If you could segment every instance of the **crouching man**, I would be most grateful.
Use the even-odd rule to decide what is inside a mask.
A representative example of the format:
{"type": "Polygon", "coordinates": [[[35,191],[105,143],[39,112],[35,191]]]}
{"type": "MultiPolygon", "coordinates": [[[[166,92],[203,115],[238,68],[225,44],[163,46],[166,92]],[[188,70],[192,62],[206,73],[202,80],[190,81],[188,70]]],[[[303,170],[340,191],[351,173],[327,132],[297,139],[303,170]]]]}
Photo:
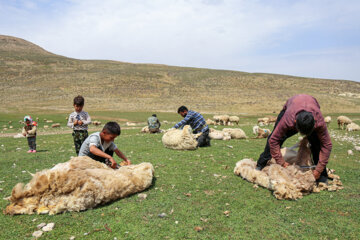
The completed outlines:
{"type": "Polygon", "coordinates": [[[259,170],[263,169],[271,158],[275,159],[276,163],[286,168],[289,164],[285,162],[281,154],[280,149],[285,140],[290,137],[299,132],[303,135],[306,135],[310,143],[313,162],[316,166],[312,173],[317,181],[327,183],[328,178],[326,168],[332,147],[331,141],[326,124],[320,110],[320,107],[316,99],[310,95],[300,94],[301,95],[296,95],[287,100],[282,110],[278,116],[275,124],[274,129],[267,139],[267,142],[264,151],[260,156],[258,160],[256,169],[259,170]]]}
{"type": "Polygon", "coordinates": [[[204,118],[200,113],[190,110],[188,110],[186,106],[182,106],[178,108],[178,114],[180,114],[184,119],[176,124],[175,123],[174,128],[182,128],[186,125],[190,125],[193,130],[194,135],[195,134],[202,133],[198,139],[197,138],[198,143],[197,147],[205,147],[210,146],[209,128],[204,118]]]}
{"type": "Polygon", "coordinates": [[[160,128],[161,124],[158,119],[156,114],[153,114],[152,116],[148,118],[147,122],[148,124],[150,134],[151,133],[160,133],[160,128]]]}
{"type": "Polygon", "coordinates": [[[125,156],[117,147],[114,142],[115,138],[121,134],[121,130],[119,125],[115,122],[108,122],[104,127],[101,132],[96,132],[90,135],[84,142],[81,147],[79,152],[79,156],[87,156],[97,161],[99,161],[108,165],[115,169],[118,168],[117,162],[113,158],[113,153],[115,152],[117,156],[124,160],[120,165],[129,165],[132,163],[125,156]]]}

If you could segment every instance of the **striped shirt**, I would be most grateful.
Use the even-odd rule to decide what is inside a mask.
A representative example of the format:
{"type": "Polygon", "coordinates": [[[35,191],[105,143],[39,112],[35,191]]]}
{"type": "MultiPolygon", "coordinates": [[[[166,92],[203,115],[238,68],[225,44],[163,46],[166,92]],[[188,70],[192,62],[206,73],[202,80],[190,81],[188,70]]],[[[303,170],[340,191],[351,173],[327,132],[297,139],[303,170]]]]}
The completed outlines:
{"type": "Polygon", "coordinates": [[[182,121],[181,121],[176,124],[175,124],[174,128],[181,128],[186,125],[190,125],[193,130],[193,131],[195,134],[200,132],[205,132],[210,129],[209,128],[204,118],[200,113],[190,110],[189,110],[187,114],[182,121]]]}
{"type": "Polygon", "coordinates": [[[69,115],[67,126],[74,129],[75,130],[88,130],[88,125],[91,124],[91,119],[88,113],[83,111],[79,112],[79,113],[75,111],[69,115]],[[74,127],[74,123],[76,120],[80,120],[84,123],[81,125],[75,125],[74,127]]]}

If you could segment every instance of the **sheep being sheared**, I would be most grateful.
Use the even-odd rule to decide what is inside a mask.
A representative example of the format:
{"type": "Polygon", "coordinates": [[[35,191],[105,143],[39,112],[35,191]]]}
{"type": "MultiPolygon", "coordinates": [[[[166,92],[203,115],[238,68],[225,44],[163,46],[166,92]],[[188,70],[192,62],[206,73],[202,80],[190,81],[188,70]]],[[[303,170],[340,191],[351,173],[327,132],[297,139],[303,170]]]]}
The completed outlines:
{"type": "Polygon", "coordinates": [[[193,134],[190,125],[186,125],[181,129],[172,129],[168,131],[163,135],[162,140],[163,145],[168,148],[179,150],[195,150],[197,147],[198,143],[196,139],[201,135],[201,133],[197,134],[193,134]]]}
{"type": "Polygon", "coordinates": [[[267,166],[260,171],[256,170],[256,162],[250,159],[244,159],[238,162],[235,167],[234,173],[251,182],[259,185],[273,191],[274,196],[278,199],[298,199],[303,197],[303,195],[309,194],[312,192],[319,192],[320,190],[327,189],[331,191],[342,189],[341,181],[337,179],[327,185],[321,184],[317,187],[315,179],[310,168],[300,168],[300,166],[311,166],[311,151],[308,145],[308,141],[305,137],[301,142],[299,147],[299,151],[297,152],[291,148],[285,148],[281,150],[284,160],[292,165],[285,168],[275,163],[274,159],[268,162],[267,166]]]}
{"type": "Polygon", "coordinates": [[[136,165],[123,166],[115,170],[102,163],[85,156],[73,158],[67,162],[58,164],[51,169],[43,170],[33,175],[32,180],[25,186],[20,182],[13,188],[11,196],[9,198],[11,204],[7,206],[4,212],[7,214],[31,214],[35,213],[42,214],[55,214],[66,211],[80,211],[90,209],[144,190],[150,186],[152,182],[154,171],[152,164],[148,163],[143,163],[136,165]]]}
{"type": "Polygon", "coordinates": [[[271,133],[272,132],[268,129],[263,129],[257,126],[254,126],[253,129],[253,133],[258,136],[255,138],[267,138],[271,133]]]}

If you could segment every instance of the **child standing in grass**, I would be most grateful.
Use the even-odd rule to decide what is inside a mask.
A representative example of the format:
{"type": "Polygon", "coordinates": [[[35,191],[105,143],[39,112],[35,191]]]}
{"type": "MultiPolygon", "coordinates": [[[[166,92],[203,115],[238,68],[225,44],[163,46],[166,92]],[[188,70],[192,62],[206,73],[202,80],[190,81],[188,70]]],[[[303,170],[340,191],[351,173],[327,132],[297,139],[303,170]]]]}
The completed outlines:
{"type": "Polygon", "coordinates": [[[25,125],[22,130],[22,133],[27,139],[29,147],[28,153],[36,153],[36,139],[37,123],[32,120],[31,116],[26,115],[24,118],[25,125]]]}
{"type": "Polygon", "coordinates": [[[88,113],[83,111],[84,103],[85,101],[83,97],[79,95],[79,96],[75,97],[73,101],[73,104],[75,111],[70,114],[68,120],[67,126],[74,129],[73,130],[72,136],[73,136],[76,153],[78,155],[82,144],[88,136],[88,125],[91,124],[91,119],[88,113]]]}

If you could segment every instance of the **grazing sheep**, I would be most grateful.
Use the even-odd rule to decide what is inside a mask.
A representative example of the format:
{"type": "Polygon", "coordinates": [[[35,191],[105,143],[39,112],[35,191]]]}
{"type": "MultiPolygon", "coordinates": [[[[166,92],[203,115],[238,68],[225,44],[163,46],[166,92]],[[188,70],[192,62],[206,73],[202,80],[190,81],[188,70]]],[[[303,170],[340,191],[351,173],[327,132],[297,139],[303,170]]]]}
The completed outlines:
{"type": "Polygon", "coordinates": [[[360,130],[360,126],[355,123],[351,122],[353,123],[348,124],[346,127],[346,131],[359,131],[360,130]]]}
{"type": "Polygon", "coordinates": [[[258,124],[261,125],[269,125],[269,118],[267,117],[263,117],[265,118],[258,118],[258,124]]]}
{"type": "Polygon", "coordinates": [[[33,175],[32,180],[25,186],[20,182],[13,188],[11,196],[9,199],[11,203],[6,208],[4,212],[11,215],[18,214],[55,214],[67,211],[80,211],[90,209],[144,190],[150,186],[152,182],[154,171],[153,166],[149,163],[143,163],[136,165],[123,166],[116,170],[110,168],[104,164],[93,160],[85,156],[72,158],[69,162],[60,163],[51,169],[43,170],[33,175]]]}
{"type": "Polygon", "coordinates": [[[229,118],[229,122],[234,123],[236,123],[237,126],[239,124],[239,120],[240,120],[238,116],[230,116],[229,118]]]}
{"type": "Polygon", "coordinates": [[[51,126],[52,128],[56,128],[60,127],[60,123],[55,123],[57,124],[52,124],[51,126]]]}
{"type": "Polygon", "coordinates": [[[193,134],[192,131],[191,127],[189,125],[185,125],[182,129],[172,129],[168,131],[163,135],[162,140],[163,145],[168,148],[179,150],[195,150],[197,147],[198,143],[196,139],[202,134],[193,134]]]}
{"type": "Polygon", "coordinates": [[[271,133],[272,132],[268,129],[263,129],[258,126],[254,126],[253,129],[253,133],[258,136],[255,138],[267,138],[271,133]]]}
{"type": "Polygon", "coordinates": [[[231,139],[231,135],[227,132],[225,132],[213,129],[214,128],[210,128],[209,131],[209,135],[210,139],[219,140],[229,140],[231,139]]]}
{"type": "Polygon", "coordinates": [[[261,171],[256,170],[256,162],[249,159],[244,159],[238,162],[234,170],[234,173],[251,182],[259,185],[273,191],[274,196],[278,199],[291,199],[293,200],[302,198],[305,195],[325,189],[332,191],[342,189],[342,184],[338,176],[331,182],[329,182],[329,186],[322,184],[316,185],[315,179],[311,170],[306,168],[300,168],[300,166],[311,166],[311,151],[308,144],[308,140],[305,138],[300,142],[299,151],[297,152],[291,148],[281,150],[283,156],[285,161],[293,165],[284,168],[277,164],[276,164],[274,159],[268,162],[267,166],[261,171]]]}
{"type": "Polygon", "coordinates": [[[229,120],[229,116],[227,115],[216,115],[214,116],[213,117],[213,118],[217,124],[221,125],[225,125],[226,126],[228,124],[229,120]]]}
{"type": "Polygon", "coordinates": [[[245,133],[242,129],[238,128],[225,128],[221,131],[226,132],[230,134],[232,139],[243,139],[247,138],[246,134],[245,133]]]}
{"type": "Polygon", "coordinates": [[[50,127],[48,125],[44,125],[44,129],[48,129],[50,127]]]}
{"type": "Polygon", "coordinates": [[[326,122],[327,127],[329,127],[329,123],[330,125],[332,118],[331,120],[331,116],[327,116],[324,118],[325,124],[326,122]]]}
{"type": "Polygon", "coordinates": [[[216,125],[216,122],[210,119],[207,119],[206,122],[207,125],[216,125]]]}
{"type": "Polygon", "coordinates": [[[345,126],[353,122],[352,121],[352,120],[345,116],[340,116],[337,118],[338,126],[339,128],[344,129],[345,126]]]}

